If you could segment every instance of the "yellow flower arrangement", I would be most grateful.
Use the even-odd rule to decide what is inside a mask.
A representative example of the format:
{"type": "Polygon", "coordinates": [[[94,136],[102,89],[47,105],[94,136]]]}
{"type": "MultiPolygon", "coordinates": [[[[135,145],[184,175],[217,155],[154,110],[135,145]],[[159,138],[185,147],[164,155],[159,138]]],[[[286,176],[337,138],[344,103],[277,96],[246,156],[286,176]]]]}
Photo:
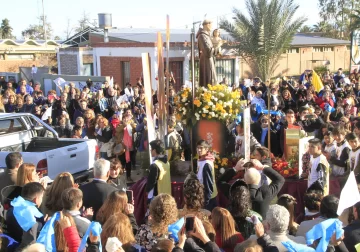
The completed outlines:
{"type": "Polygon", "coordinates": [[[241,111],[240,94],[239,90],[234,92],[225,85],[218,84],[216,85],[208,85],[208,87],[200,87],[195,90],[195,97],[193,101],[192,96],[191,88],[186,88],[180,91],[174,100],[176,107],[177,118],[180,118],[189,127],[193,127],[196,123],[198,121],[202,119],[208,119],[221,121],[225,123],[234,119],[241,111]],[[194,105],[194,110],[192,107],[192,101],[194,105]]]}

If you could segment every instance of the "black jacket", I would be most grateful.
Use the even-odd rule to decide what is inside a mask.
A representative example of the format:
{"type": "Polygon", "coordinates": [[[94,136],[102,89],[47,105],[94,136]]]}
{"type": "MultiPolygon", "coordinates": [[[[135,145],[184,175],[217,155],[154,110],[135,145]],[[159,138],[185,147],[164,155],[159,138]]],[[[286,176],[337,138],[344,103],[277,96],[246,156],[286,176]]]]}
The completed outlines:
{"type": "Polygon", "coordinates": [[[36,242],[37,238],[37,237],[43,226],[45,222],[43,217],[41,218],[36,218],[36,223],[27,232],[23,231],[23,230],[18,223],[13,213],[13,207],[12,207],[7,211],[6,218],[6,222],[8,229],[8,235],[20,243],[16,250],[14,251],[20,251],[29,245],[36,242]]]}
{"type": "MultiPolygon", "coordinates": [[[[275,156],[281,156],[282,154],[279,143],[280,139],[280,132],[279,132],[272,128],[274,127],[270,127],[270,136],[271,142],[270,140],[271,147],[271,151],[274,155],[275,156]]],[[[255,123],[251,125],[251,131],[258,142],[261,143],[262,128],[260,124],[261,123],[255,123]]],[[[267,149],[268,147],[268,132],[267,132],[265,138],[264,145],[267,149]]]]}
{"type": "MultiPolygon", "coordinates": [[[[157,167],[155,163],[150,164],[149,173],[146,186],[145,189],[148,194],[152,189],[154,189],[153,193],[153,197],[157,196],[158,194],[157,188],[157,184],[159,177],[160,173],[160,169],[157,167]]],[[[159,156],[154,160],[158,160],[157,159],[162,162],[165,163],[167,162],[167,156],[165,155],[163,156],[159,156]]]]}
{"type": "Polygon", "coordinates": [[[83,193],[83,205],[87,208],[92,207],[94,212],[93,219],[94,220],[96,220],[96,215],[98,211],[101,207],[107,198],[113,191],[117,191],[117,189],[113,186],[111,184],[107,184],[106,182],[94,179],[92,182],[80,186],[80,189],[83,193]]]}
{"type": "Polygon", "coordinates": [[[320,118],[316,118],[318,119],[303,120],[298,122],[298,123],[304,130],[304,131],[308,133],[313,132],[316,130],[319,130],[320,128],[324,123],[324,121],[320,118]]]}
{"type": "Polygon", "coordinates": [[[105,143],[109,142],[112,138],[112,130],[110,126],[108,126],[103,129],[102,130],[102,135],[96,135],[96,139],[100,141],[101,142],[105,143]]]}
{"type": "Polygon", "coordinates": [[[285,180],[280,174],[271,168],[264,168],[263,173],[272,180],[271,185],[265,185],[265,184],[260,187],[256,185],[249,185],[249,189],[252,203],[252,209],[261,215],[265,220],[270,203],[273,199],[279,192],[284,184],[285,180]]]}
{"type": "Polygon", "coordinates": [[[360,243],[360,220],[356,220],[344,228],[344,239],[343,241],[347,248],[350,252],[356,252],[355,245],[358,245],[356,244],[360,243]]]}

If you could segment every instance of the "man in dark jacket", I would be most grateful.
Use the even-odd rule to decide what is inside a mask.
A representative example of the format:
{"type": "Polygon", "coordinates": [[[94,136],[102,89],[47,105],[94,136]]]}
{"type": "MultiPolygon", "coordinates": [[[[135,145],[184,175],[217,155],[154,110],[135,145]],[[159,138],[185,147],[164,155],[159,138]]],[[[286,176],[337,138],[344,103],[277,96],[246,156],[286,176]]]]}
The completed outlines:
{"type": "Polygon", "coordinates": [[[307,107],[304,106],[299,109],[299,119],[298,123],[302,128],[305,132],[310,133],[320,129],[321,125],[324,124],[323,120],[315,115],[311,115],[308,107],[307,107]]]}
{"type": "Polygon", "coordinates": [[[252,209],[261,215],[265,220],[267,211],[269,207],[270,203],[273,199],[279,192],[284,184],[285,180],[281,175],[271,168],[264,165],[260,163],[260,161],[252,159],[252,162],[255,168],[251,168],[247,170],[245,174],[244,179],[249,188],[252,204],[252,209]],[[261,176],[259,171],[261,171],[272,181],[270,185],[263,184],[260,188],[259,185],[261,180],[261,176]]]}
{"type": "Polygon", "coordinates": [[[344,228],[344,242],[349,252],[356,252],[355,245],[359,244],[360,242],[360,221],[359,217],[360,209],[360,201],[353,206],[353,212],[355,219],[353,222],[344,228]]]}
{"type": "Polygon", "coordinates": [[[83,185],[79,188],[83,193],[83,205],[87,208],[92,207],[94,212],[93,220],[96,220],[96,215],[98,211],[105,201],[106,199],[112,192],[118,189],[110,184],[106,184],[110,174],[110,162],[104,159],[98,159],[94,164],[94,178],[92,182],[83,185]]]}
{"type": "Polygon", "coordinates": [[[155,140],[150,142],[151,154],[154,160],[154,161],[150,166],[149,170],[149,174],[146,187],[146,191],[148,195],[148,203],[156,196],[161,193],[169,193],[171,196],[171,184],[170,171],[170,167],[167,156],[164,154],[165,150],[165,146],[162,140],[155,140]]]}
{"type": "Polygon", "coordinates": [[[22,155],[18,152],[12,152],[7,155],[5,159],[6,167],[7,168],[3,171],[5,172],[0,173],[0,191],[1,193],[2,189],[6,187],[11,185],[15,185],[16,182],[18,169],[23,162],[23,160],[22,155]]]}

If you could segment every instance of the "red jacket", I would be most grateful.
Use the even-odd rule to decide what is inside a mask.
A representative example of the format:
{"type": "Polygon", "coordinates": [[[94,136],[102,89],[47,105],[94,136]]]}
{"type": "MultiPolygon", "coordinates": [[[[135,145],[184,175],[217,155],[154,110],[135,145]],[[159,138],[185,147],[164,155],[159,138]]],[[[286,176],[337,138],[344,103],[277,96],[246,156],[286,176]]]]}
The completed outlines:
{"type": "Polygon", "coordinates": [[[68,249],[69,252],[77,252],[81,242],[76,226],[73,226],[66,228],[63,230],[68,249]]]}
{"type": "Polygon", "coordinates": [[[244,239],[240,232],[234,235],[237,236],[238,240],[237,238],[237,243],[232,247],[223,247],[223,245],[221,239],[221,235],[216,232],[215,241],[219,248],[226,252],[233,252],[236,245],[244,241],[244,239]]]}
{"type": "Polygon", "coordinates": [[[319,105],[322,110],[324,110],[326,102],[327,104],[328,102],[330,106],[334,108],[334,102],[330,97],[329,101],[324,101],[322,97],[320,97],[316,99],[316,103],[319,105]]]}

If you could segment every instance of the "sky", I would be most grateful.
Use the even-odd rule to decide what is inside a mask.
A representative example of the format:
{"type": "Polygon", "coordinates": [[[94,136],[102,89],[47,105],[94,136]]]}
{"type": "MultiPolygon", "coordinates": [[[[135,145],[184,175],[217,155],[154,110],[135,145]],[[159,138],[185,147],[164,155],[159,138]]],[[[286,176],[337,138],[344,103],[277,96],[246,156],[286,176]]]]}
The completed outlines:
{"type": "MultiPolygon", "coordinates": [[[[44,2],[44,6],[45,14],[52,26],[53,30],[53,37],[58,36],[65,40],[68,20],[70,20],[71,27],[76,27],[78,20],[82,17],[84,12],[88,14],[91,20],[97,19],[97,13],[112,13],[113,27],[122,28],[126,27],[141,28],[166,28],[166,15],[170,15],[170,28],[184,28],[191,27],[193,22],[203,20],[205,15],[207,19],[212,19],[215,27],[217,26],[217,21],[224,17],[230,19],[232,16],[232,10],[234,7],[241,10],[245,10],[245,0],[184,0],[177,1],[171,0],[89,0],[11,0],[12,1],[1,0],[1,8],[6,11],[1,12],[0,19],[8,18],[13,29],[13,33],[18,39],[22,39],[21,31],[25,29],[31,24],[39,24],[37,16],[42,15],[42,1],[44,2]]],[[[319,21],[317,0],[294,0],[299,6],[296,16],[304,16],[308,18],[306,24],[311,26],[319,21]]]]}

